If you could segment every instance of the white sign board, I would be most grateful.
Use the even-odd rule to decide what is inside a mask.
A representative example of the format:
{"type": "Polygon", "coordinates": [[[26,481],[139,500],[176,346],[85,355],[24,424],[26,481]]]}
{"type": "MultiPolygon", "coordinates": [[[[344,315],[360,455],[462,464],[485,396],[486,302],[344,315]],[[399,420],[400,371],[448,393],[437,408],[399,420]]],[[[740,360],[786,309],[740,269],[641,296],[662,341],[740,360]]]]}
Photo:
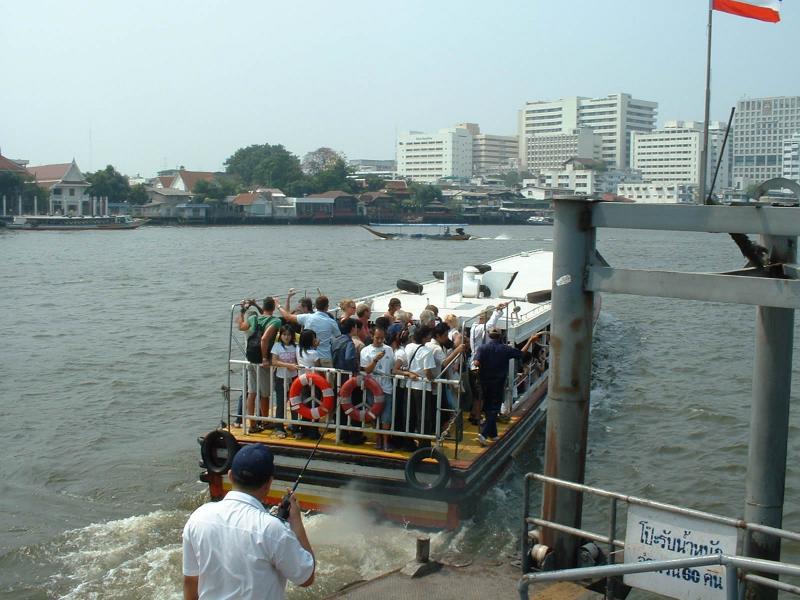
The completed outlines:
{"type": "MultiPolygon", "coordinates": [[[[630,563],[693,557],[711,554],[723,554],[732,555],[736,554],[737,532],[735,528],[661,510],[629,505],[625,544],[625,562],[630,563]]],[[[704,567],[684,568],[624,575],[624,583],[629,586],[650,591],[681,600],[709,599],[722,600],[726,599],[725,580],[725,567],[718,565],[704,567]]]]}
{"type": "Polygon", "coordinates": [[[445,289],[443,303],[443,307],[447,307],[447,303],[448,297],[460,293],[462,284],[462,271],[457,270],[455,271],[448,271],[444,272],[444,279],[445,289]]]}

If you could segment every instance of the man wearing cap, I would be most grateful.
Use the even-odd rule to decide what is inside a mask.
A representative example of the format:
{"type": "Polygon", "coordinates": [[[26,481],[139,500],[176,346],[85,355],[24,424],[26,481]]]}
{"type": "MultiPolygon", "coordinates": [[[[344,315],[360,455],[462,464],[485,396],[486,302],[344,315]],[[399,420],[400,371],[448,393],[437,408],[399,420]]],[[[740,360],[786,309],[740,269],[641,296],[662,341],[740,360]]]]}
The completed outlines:
{"type": "Polygon", "coordinates": [[[540,334],[534,334],[521,349],[502,343],[501,338],[501,333],[498,329],[494,328],[488,332],[488,341],[480,346],[473,356],[473,360],[478,370],[486,418],[477,439],[481,446],[485,446],[487,442],[495,440],[498,435],[496,422],[503,400],[510,358],[521,359],[540,334]]]}
{"type": "Polygon", "coordinates": [[[268,447],[262,444],[249,444],[237,452],[228,475],[233,488],[221,501],[204,504],[191,515],[183,530],[184,600],[239,599],[284,599],[287,579],[302,587],[310,586],[314,582],[315,559],[303,525],[300,507],[295,497],[291,494],[288,525],[268,513],[262,504],[269,491],[274,470],[273,457],[268,447]]]}
{"type": "Polygon", "coordinates": [[[477,376],[477,366],[474,359],[480,347],[488,341],[488,332],[495,327],[508,303],[500,303],[495,310],[489,306],[483,311],[479,317],[479,322],[470,328],[469,337],[470,347],[472,358],[470,365],[469,381],[472,390],[473,402],[470,413],[470,422],[475,425],[479,425],[484,402],[482,395],[482,387],[477,376]]]}

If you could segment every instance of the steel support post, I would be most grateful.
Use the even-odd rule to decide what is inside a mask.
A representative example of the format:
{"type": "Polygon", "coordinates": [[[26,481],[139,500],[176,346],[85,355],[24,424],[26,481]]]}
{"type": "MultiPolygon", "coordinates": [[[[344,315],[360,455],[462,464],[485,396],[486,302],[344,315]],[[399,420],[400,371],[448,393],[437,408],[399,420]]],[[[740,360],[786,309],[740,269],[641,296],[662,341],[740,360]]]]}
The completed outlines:
{"type": "MultiPolygon", "coordinates": [[[[778,528],[782,525],[787,455],[794,327],[794,309],[758,306],[756,310],[754,369],[746,488],[745,520],[778,528]]],[[[744,552],[746,556],[776,561],[780,559],[780,538],[757,532],[749,532],[745,539],[744,552]]],[[[797,259],[797,237],[761,236],[761,243],[770,251],[770,262],[795,263],[797,259]]],[[[771,600],[777,597],[777,590],[748,581],[746,592],[747,599],[771,600]]]]}
{"type": "MultiPolygon", "coordinates": [[[[553,276],[551,314],[550,361],[544,474],[550,476],[580,483],[584,481],[589,408],[593,319],[593,293],[585,291],[584,281],[589,261],[595,250],[595,230],[591,226],[592,201],[581,198],[570,197],[555,200],[553,276]]],[[[541,515],[544,519],[577,528],[581,525],[582,493],[545,484],[541,515]]],[[[544,527],[542,534],[543,542],[555,551],[556,569],[576,566],[579,539],[544,527]]]]}

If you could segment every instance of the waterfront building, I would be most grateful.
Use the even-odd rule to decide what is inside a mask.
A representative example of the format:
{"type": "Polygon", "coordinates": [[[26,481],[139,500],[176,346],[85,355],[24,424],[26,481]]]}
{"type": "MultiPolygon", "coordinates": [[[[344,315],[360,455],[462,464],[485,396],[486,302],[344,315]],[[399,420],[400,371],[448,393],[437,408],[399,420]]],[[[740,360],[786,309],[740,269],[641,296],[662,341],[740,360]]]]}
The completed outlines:
{"type": "Polygon", "coordinates": [[[491,175],[508,172],[514,165],[519,153],[518,137],[514,135],[498,135],[481,133],[479,125],[474,123],[462,123],[455,126],[467,129],[472,136],[472,176],[478,176],[491,175]]]}
{"type": "MultiPolygon", "coordinates": [[[[640,172],[643,180],[652,183],[681,183],[694,184],[698,181],[703,131],[703,124],[699,122],[671,120],[666,122],[662,128],[649,132],[632,132],[631,137],[631,166],[640,172]]],[[[709,122],[709,150],[706,182],[710,187],[721,151],[727,124],[720,122],[709,122]]],[[[729,145],[725,148],[714,190],[719,190],[730,186],[730,172],[731,152],[729,145]]]]}
{"type": "Polygon", "coordinates": [[[552,101],[541,101],[527,102],[519,112],[520,163],[527,169],[527,137],[570,132],[583,127],[590,127],[601,139],[600,158],[610,167],[625,168],[630,166],[630,134],[635,131],[652,131],[655,126],[658,103],[632,98],[631,94],[617,93],[602,98],[570,97],[552,101]]]}
{"type": "Polygon", "coordinates": [[[768,179],[781,176],[783,171],[784,142],[800,131],[800,96],[747,99],[737,102],[733,126],[733,166],[732,170],[733,186],[738,189],[745,189],[752,185],[757,185],[768,179]]]}
{"type": "Polygon", "coordinates": [[[57,210],[64,215],[74,214],[78,215],[91,214],[92,209],[90,196],[86,195],[86,191],[90,184],[85,178],[73,158],[71,163],[54,164],[34,166],[30,166],[26,169],[33,175],[37,185],[49,191],[49,214],[55,214],[57,210]]]}
{"type": "Polygon", "coordinates": [[[26,161],[20,161],[7,158],[0,154],[0,172],[12,172],[27,176],[29,173],[25,167],[26,161]]]}
{"type": "Polygon", "coordinates": [[[358,202],[356,197],[351,194],[338,190],[333,190],[322,193],[314,194],[301,198],[294,198],[294,204],[296,208],[296,218],[311,221],[322,221],[334,218],[351,218],[358,215],[358,202]]]}
{"type": "Polygon", "coordinates": [[[608,169],[602,160],[574,158],[567,161],[558,169],[549,169],[541,171],[536,178],[523,180],[523,189],[527,187],[547,189],[554,189],[559,191],[570,190],[577,194],[581,194],[589,196],[599,196],[606,193],[616,193],[618,185],[625,182],[641,182],[642,178],[639,172],[629,169],[608,169]]]}
{"type": "Polygon", "coordinates": [[[174,218],[178,216],[178,206],[189,202],[192,198],[192,194],[186,191],[167,187],[163,188],[147,187],[145,190],[149,200],[148,204],[137,206],[133,206],[131,212],[134,217],[155,218],[174,218]]]}
{"type": "Polygon", "coordinates": [[[533,172],[551,169],[560,169],[565,162],[573,158],[596,159],[601,158],[601,148],[602,140],[599,134],[594,133],[592,129],[584,127],[567,131],[551,132],[528,136],[525,141],[527,147],[526,162],[526,170],[533,172]]]}
{"type": "Polygon", "coordinates": [[[235,211],[247,217],[271,217],[273,204],[272,199],[269,194],[261,192],[247,192],[238,194],[234,197],[231,203],[235,211]]]}
{"type": "Polygon", "coordinates": [[[397,156],[397,169],[399,176],[408,178],[413,181],[432,184],[444,178],[467,179],[472,175],[472,135],[468,129],[461,127],[440,129],[437,133],[427,133],[416,131],[405,132],[399,135],[396,148],[397,156]]]}
{"type": "Polygon", "coordinates": [[[219,174],[211,172],[189,171],[181,169],[174,176],[168,187],[179,190],[189,192],[193,192],[195,187],[199,181],[203,181],[212,182],[219,174]]]}
{"type": "Polygon", "coordinates": [[[783,145],[782,168],[782,177],[795,181],[800,183],[800,133],[796,133],[784,140],[783,145]]]}
{"type": "Polygon", "coordinates": [[[639,203],[660,204],[691,203],[696,201],[697,185],[689,183],[643,183],[623,183],[618,185],[617,194],[629,200],[639,203]]]}

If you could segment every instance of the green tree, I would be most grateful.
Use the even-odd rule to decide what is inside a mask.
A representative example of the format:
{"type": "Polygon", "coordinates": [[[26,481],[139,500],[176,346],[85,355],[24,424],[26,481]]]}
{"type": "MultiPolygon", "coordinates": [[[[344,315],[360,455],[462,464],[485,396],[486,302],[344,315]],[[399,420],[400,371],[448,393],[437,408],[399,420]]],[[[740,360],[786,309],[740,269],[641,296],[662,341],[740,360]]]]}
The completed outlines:
{"type": "Polygon", "coordinates": [[[143,205],[149,203],[149,198],[146,192],[145,186],[141,184],[130,187],[130,192],[128,200],[130,204],[139,205],[143,205]]]}
{"type": "Polygon", "coordinates": [[[337,158],[328,167],[320,171],[310,179],[310,187],[317,193],[333,190],[341,190],[350,193],[354,193],[357,187],[354,181],[348,178],[352,171],[342,158],[337,158]]]}
{"type": "Polygon", "coordinates": [[[441,200],[442,196],[441,188],[428,184],[421,184],[413,182],[409,184],[409,189],[411,193],[411,202],[410,204],[420,211],[431,202],[435,200],[441,200]]]}
{"type": "Polygon", "coordinates": [[[227,177],[217,177],[211,181],[201,180],[196,183],[193,192],[194,200],[200,202],[210,202],[214,203],[222,201],[225,197],[237,194],[239,190],[235,179],[227,177]]]}
{"type": "Polygon", "coordinates": [[[0,171],[0,199],[5,195],[7,211],[18,211],[18,200],[21,195],[23,202],[23,213],[32,213],[34,208],[34,197],[38,202],[37,208],[40,212],[46,208],[49,197],[48,191],[42,188],[35,183],[31,174],[24,172],[0,171]]]}
{"type": "Polygon", "coordinates": [[[385,180],[375,175],[366,175],[365,180],[366,186],[368,191],[375,191],[383,189],[385,186],[385,180]]]}
{"type": "Polygon", "coordinates": [[[237,177],[246,186],[251,187],[257,185],[280,188],[282,189],[292,183],[303,180],[303,175],[298,157],[288,151],[281,145],[262,144],[264,145],[252,145],[238,150],[225,161],[226,172],[237,177]]]}
{"type": "Polygon", "coordinates": [[[112,165],[108,165],[105,169],[99,170],[94,173],[85,174],[85,178],[91,185],[87,190],[86,195],[93,197],[107,197],[110,202],[128,202],[131,193],[131,189],[127,179],[115,169],[112,165]]]}

